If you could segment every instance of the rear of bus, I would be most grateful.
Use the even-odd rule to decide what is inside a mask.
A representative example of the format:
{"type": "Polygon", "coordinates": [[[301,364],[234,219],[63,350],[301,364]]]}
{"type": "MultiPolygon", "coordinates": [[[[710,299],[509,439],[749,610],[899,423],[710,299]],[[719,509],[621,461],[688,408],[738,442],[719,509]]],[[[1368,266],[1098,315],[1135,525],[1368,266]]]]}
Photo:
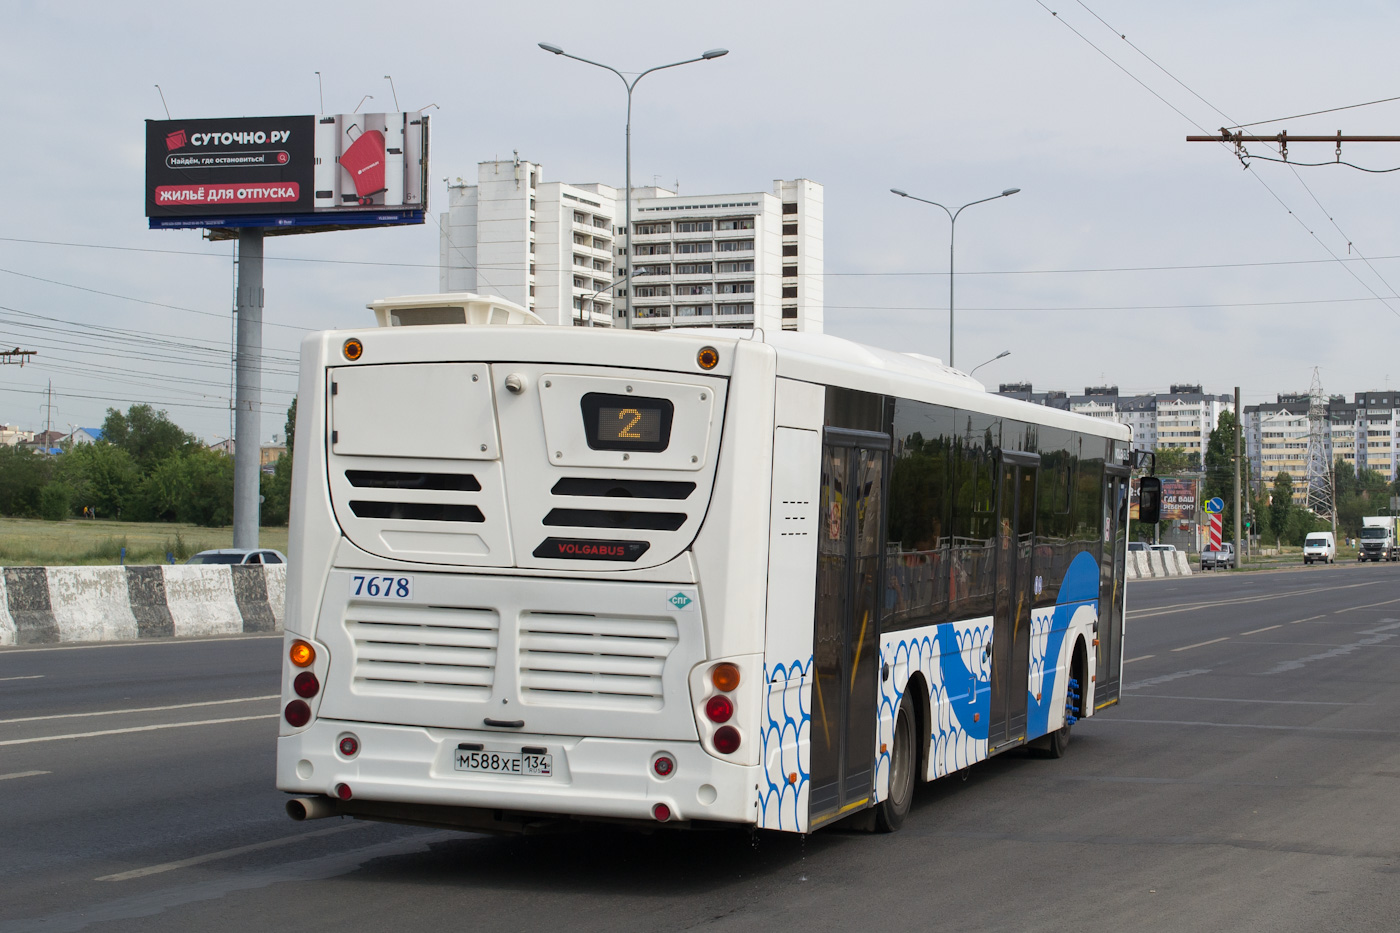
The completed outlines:
{"type": "Polygon", "coordinates": [[[774,351],[747,336],[649,334],[519,325],[394,326],[310,335],[302,346],[277,776],[294,818],[342,815],[489,830],[523,831],[557,819],[746,823],[756,821],[768,488],[772,454],[774,351]]]}

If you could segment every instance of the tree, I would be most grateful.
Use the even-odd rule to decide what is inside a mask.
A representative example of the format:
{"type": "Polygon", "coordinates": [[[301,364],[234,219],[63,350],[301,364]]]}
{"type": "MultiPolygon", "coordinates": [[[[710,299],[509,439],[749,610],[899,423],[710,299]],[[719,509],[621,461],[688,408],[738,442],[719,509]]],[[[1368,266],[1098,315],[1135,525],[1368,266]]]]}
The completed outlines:
{"type": "Polygon", "coordinates": [[[32,448],[17,446],[0,446],[0,515],[11,517],[32,517],[40,514],[42,489],[49,482],[53,464],[49,458],[41,456],[32,448]]]}
{"type": "Polygon", "coordinates": [[[294,398],[288,410],[284,429],[287,442],[287,452],[276,461],[271,475],[263,474],[260,481],[261,491],[264,499],[260,514],[260,523],[265,526],[278,526],[287,524],[289,519],[296,413],[298,401],[294,398]]]}
{"type": "MultiPolygon", "coordinates": [[[[1219,497],[1226,503],[1222,515],[1222,525],[1226,537],[1233,535],[1234,521],[1234,452],[1236,420],[1233,413],[1226,411],[1221,414],[1217,425],[1209,435],[1204,458],[1204,480],[1202,494],[1204,499],[1219,497]]],[[[1242,475],[1242,482],[1248,479],[1242,475]]]]}
{"type": "Polygon", "coordinates": [[[198,446],[196,439],[169,420],[164,411],[157,411],[147,404],[137,404],[131,406],[125,414],[109,407],[103,427],[105,440],[116,447],[126,451],[135,461],[143,474],[149,474],[159,463],[175,453],[198,446]]]}
{"type": "Polygon", "coordinates": [[[149,520],[177,521],[209,526],[227,525],[232,523],[233,481],[233,460],[223,454],[196,446],[166,458],[142,481],[138,497],[141,514],[149,520]]]}
{"type": "Polygon", "coordinates": [[[1269,517],[1270,527],[1276,539],[1276,545],[1280,544],[1282,539],[1288,532],[1291,515],[1296,508],[1292,501],[1292,478],[1286,471],[1281,471],[1275,476],[1269,508],[1269,517]]]}
{"type": "Polygon", "coordinates": [[[74,507],[92,506],[103,518],[119,518],[136,494],[141,477],[135,461],[126,451],[104,441],[74,445],[58,458],[55,470],[56,479],[70,486],[75,497],[74,507]]]}
{"type": "Polygon", "coordinates": [[[1167,447],[1160,447],[1155,450],[1155,472],[1160,475],[1169,475],[1187,472],[1190,467],[1190,459],[1183,448],[1167,447]]]}

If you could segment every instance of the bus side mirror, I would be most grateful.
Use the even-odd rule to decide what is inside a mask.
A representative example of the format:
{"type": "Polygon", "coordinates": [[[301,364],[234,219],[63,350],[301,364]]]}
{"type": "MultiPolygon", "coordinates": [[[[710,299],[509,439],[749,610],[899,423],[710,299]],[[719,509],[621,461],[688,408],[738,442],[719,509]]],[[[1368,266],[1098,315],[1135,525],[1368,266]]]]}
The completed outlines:
{"type": "Polygon", "coordinates": [[[1139,478],[1139,510],[1138,521],[1150,524],[1154,524],[1160,521],[1161,501],[1161,479],[1152,475],[1139,478]]]}

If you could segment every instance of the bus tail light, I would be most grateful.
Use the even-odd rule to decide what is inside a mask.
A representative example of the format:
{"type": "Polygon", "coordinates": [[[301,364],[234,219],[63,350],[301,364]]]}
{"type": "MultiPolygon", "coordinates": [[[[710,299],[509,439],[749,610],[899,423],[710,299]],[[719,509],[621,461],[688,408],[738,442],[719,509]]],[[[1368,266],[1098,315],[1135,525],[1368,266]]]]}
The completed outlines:
{"type": "Polygon", "coordinates": [[[303,668],[308,667],[314,663],[316,656],[315,648],[309,643],[300,639],[292,642],[289,651],[289,659],[294,666],[303,668]]]}
{"type": "Polygon", "coordinates": [[[296,694],[304,699],[309,699],[315,696],[319,691],[320,684],[315,674],[310,671],[303,671],[294,678],[293,687],[296,694]]]}
{"type": "Polygon", "coordinates": [[[338,749],[341,755],[347,758],[352,758],[358,753],[360,745],[357,737],[352,734],[346,734],[341,737],[338,742],[338,749]]]}
{"type": "Polygon", "coordinates": [[[740,679],[740,671],[736,664],[728,663],[722,663],[715,666],[711,672],[711,681],[716,689],[725,692],[731,692],[739,687],[740,679]]]}
{"type": "Polygon", "coordinates": [[[652,763],[652,767],[656,776],[663,778],[669,777],[674,773],[676,765],[674,759],[667,755],[663,754],[657,756],[652,763]]]}
{"type": "Polygon", "coordinates": [[[298,699],[288,703],[284,711],[284,717],[289,725],[299,728],[308,724],[311,718],[311,710],[309,706],[304,700],[298,699]]]}
{"type": "Polygon", "coordinates": [[[722,726],[714,732],[713,741],[716,749],[722,754],[731,754],[739,749],[741,742],[740,732],[732,726],[722,726]]]}
{"type": "Polygon", "coordinates": [[[732,718],[734,711],[734,705],[728,696],[721,694],[715,694],[706,702],[705,711],[708,718],[714,723],[726,723],[732,718]]]}
{"type": "Polygon", "coordinates": [[[349,785],[342,782],[335,785],[334,790],[335,796],[341,800],[350,800],[352,796],[352,792],[349,785]]]}
{"type": "Polygon", "coordinates": [[[671,809],[665,803],[658,803],[653,807],[652,812],[653,817],[659,822],[665,822],[671,819],[671,809]]]}

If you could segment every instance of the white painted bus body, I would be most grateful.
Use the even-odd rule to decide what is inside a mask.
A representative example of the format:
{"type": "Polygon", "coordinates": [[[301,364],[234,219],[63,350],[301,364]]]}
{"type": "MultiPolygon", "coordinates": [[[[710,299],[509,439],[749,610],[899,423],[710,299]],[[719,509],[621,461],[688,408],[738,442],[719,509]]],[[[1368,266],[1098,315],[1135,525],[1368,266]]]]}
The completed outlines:
{"type": "MultiPolygon", "coordinates": [[[[833,386],[1053,424],[1126,444],[1126,429],[988,394],[973,380],[938,363],[818,335],[702,330],[643,333],[579,328],[443,325],[313,333],[302,344],[285,637],[316,648],[310,722],[299,728],[280,720],[277,787],[303,797],[325,795],[351,816],[514,830],[548,818],[651,821],[660,803],[671,824],[722,823],[807,832],[834,815],[814,820],[806,794],[810,763],[814,615],[824,404],[833,386]],[[669,399],[676,414],[666,450],[626,453],[589,448],[578,401],[590,392],[669,399]],[[460,745],[505,753],[546,749],[554,765],[549,776],[462,772],[453,766],[460,745]],[[741,743],[730,755],[718,752],[704,704],[716,691],[709,674],[720,661],[738,665],[741,683],[730,695],[741,743]],[[633,562],[538,556],[543,540],[557,538],[645,542],[633,562]],[[636,491],[694,483],[683,499],[592,495],[599,482],[636,491]],[[411,599],[369,598],[359,577],[409,579],[411,599]],[[621,528],[639,513],[667,513],[674,528],[621,528]],[[395,487],[399,477],[447,476],[449,489],[395,487]],[[719,362],[707,372],[696,361],[702,347],[714,348],[719,362]],[[561,526],[559,517],[589,516],[587,527],[561,526]],[[664,777],[652,765],[663,754],[676,763],[664,777]],[[359,749],[347,757],[337,743],[353,734],[359,749]],[[342,350],[351,338],[364,346],[354,362],[342,350]]],[[[922,776],[931,780],[996,752],[967,734],[948,705],[961,688],[940,679],[935,625],[882,634],[873,782],[861,805],[873,806],[888,792],[888,736],[907,685],[919,682],[929,748],[922,776]]],[[[1030,667],[1062,702],[1044,718],[1050,733],[1063,725],[1067,653],[1044,657],[1048,614],[1031,618],[1042,668],[1030,667]]],[[[991,618],[942,623],[966,650],[976,703],[991,618]]],[[[1059,627],[1069,645],[1093,641],[1097,611],[1077,611],[1059,627]]],[[[298,699],[284,653],[283,708],[298,699]]],[[[1083,714],[1095,709],[1092,651],[1083,714]]]]}

